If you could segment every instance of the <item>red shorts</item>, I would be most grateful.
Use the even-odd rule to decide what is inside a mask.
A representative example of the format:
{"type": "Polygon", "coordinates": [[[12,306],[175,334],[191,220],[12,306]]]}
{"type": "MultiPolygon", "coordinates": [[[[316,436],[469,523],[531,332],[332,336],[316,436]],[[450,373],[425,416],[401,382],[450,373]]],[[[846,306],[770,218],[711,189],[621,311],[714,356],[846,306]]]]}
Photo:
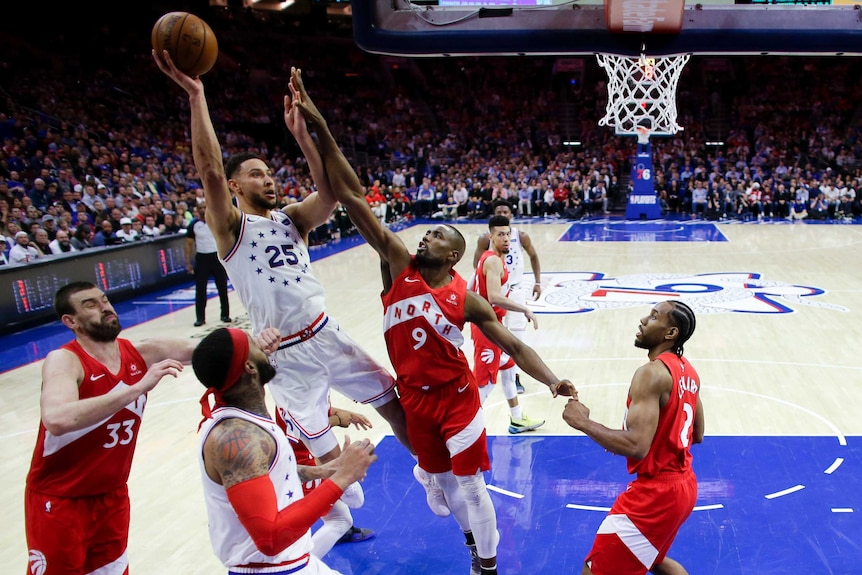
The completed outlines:
{"type": "Polygon", "coordinates": [[[486,337],[479,328],[471,323],[471,334],[474,344],[474,354],[473,371],[476,381],[480,387],[496,383],[499,370],[515,367],[515,362],[506,354],[486,337]]]}
{"type": "Polygon", "coordinates": [[[592,548],[586,559],[594,575],[643,575],[664,559],[680,528],[691,513],[697,499],[697,482],[695,473],[666,474],[650,479],[637,478],[630,483],[626,491],[619,495],[608,515],[600,526],[592,548]]]}
{"type": "Polygon", "coordinates": [[[126,554],[130,519],[130,507],[127,486],[109,493],[96,496],[65,498],[45,495],[25,489],[25,527],[29,558],[28,574],[44,572],[53,575],[82,575],[102,569],[107,573],[128,575],[128,558],[126,554]],[[43,565],[45,570],[40,572],[38,565],[43,565]]]}
{"type": "Polygon", "coordinates": [[[431,473],[441,473],[452,470],[455,475],[472,475],[480,471],[488,471],[490,467],[484,420],[478,389],[473,379],[466,376],[460,385],[452,384],[432,387],[426,390],[408,388],[399,383],[398,387],[401,403],[406,414],[407,433],[411,443],[418,456],[420,467],[431,473]]]}

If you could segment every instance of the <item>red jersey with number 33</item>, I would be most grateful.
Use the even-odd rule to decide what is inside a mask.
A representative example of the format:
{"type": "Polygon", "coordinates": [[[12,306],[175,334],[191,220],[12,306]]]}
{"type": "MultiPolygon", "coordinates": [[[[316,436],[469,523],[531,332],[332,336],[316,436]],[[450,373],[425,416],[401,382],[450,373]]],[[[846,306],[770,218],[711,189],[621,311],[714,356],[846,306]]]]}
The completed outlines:
{"type": "MultiPolygon", "coordinates": [[[[629,473],[636,473],[640,476],[650,477],[663,472],[686,472],[691,470],[691,454],[690,449],[700,384],[698,375],[687,359],[670,352],[664,352],[657,357],[669,370],[674,383],[666,405],[660,410],[657,428],[648,453],[642,460],[627,458],[629,473]]],[[[631,402],[631,396],[627,400],[626,415],[631,402]]]]}
{"type": "MultiPolygon", "coordinates": [[[[109,417],[86,428],[56,436],[48,432],[41,421],[27,482],[28,488],[39,493],[64,497],[79,497],[106,493],[124,486],[127,482],[146,400],[146,393],[109,417]]],[[[101,363],[88,354],[76,340],[61,347],[76,354],[82,364],[84,375],[79,387],[79,398],[83,399],[104,395],[115,389],[128,386],[138,382],[147,372],[146,362],[128,339],[116,339],[120,349],[121,365],[118,374],[113,374],[101,363]]]]}
{"type": "Polygon", "coordinates": [[[461,385],[466,377],[472,377],[468,362],[461,349],[464,342],[462,331],[464,324],[464,305],[467,291],[466,282],[457,272],[451,270],[452,280],[447,285],[436,289],[429,287],[419,272],[414,255],[410,264],[398,277],[394,278],[390,290],[381,297],[384,307],[384,336],[392,365],[397,375],[398,383],[415,389],[446,385],[452,383],[461,385]]]}

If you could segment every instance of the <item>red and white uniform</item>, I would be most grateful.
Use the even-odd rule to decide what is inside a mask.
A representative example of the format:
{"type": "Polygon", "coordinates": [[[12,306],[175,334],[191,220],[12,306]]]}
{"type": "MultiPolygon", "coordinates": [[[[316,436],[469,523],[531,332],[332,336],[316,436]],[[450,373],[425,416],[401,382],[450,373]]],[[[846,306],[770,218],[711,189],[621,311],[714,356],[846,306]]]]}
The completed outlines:
{"type": "MultiPolygon", "coordinates": [[[[127,482],[146,400],[145,393],[109,417],[86,428],[57,436],[52,435],[41,422],[28,476],[25,497],[25,509],[27,540],[31,558],[44,559],[49,573],[81,572],[85,573],[103,569],[105,574],[116,575],[128,570],[126,551],[129,522],[129,506],[127,482]]],[[[145,361],[129,340],[117,339],[121,359],[119,371],[115,374],[85,351],[76,340],[61,347],[79,357],[84,375],[78,391],[80,399],[102,396],[116,389],[137,383],[148,371],[145,361]]]]}
{"type": "Polygon", "coordinates": [[[199,452],[199,462],[208,517],[210,537],[215,554],[230,571],[236,573],[264,573],[278,566],[278,573],[296,569],[299,575],[309,573],[305,569],[313,558],[310,554],[312,546],[310,529],[295,542],[276,555],[270,556],[261,552],[239,519],[230,502],[224,487],[211,479],[206,471],[203,455],[203,447],[210,432],[216,424],[227,418],[238,418],[257,425],[271,435],[276,444],[276,454],[269,470],[269,476],[275,489],[279,511],[304,497],[293,451],[287,437],[272,419],[256,415],[237,408],[222,406],[213,411],[212,418],[205,421],[201,429],[201,448],[199,452]]]}
{"type": "MultiPolygon", "coordinates": [[[[473,370],[476,381],[480,387],[496,383],[499,370],[515,367],[514,361],[498,347],[487,338],[477,326],[471,324],[471,335],[474,342],[474,357],[473,370]]],[[[484,265],[488,258],[498,258],[494,251],[488,250],[483,253],[477,265],[475,273],[475,280],[472,287],[475,292],[488,301],[487,280],[484,271],[484,265]]],[[[509,273],[507,268],[504,264],[501,282],[501,293],[508,297],[509,289],[509,273]]],[[[499,320],[503,322],[507,314],[507,310],[491,304],[499,320]]]]}
{"type": "Polygon", "coordinates": [[[397,375],[398,388],[407,421],[408,436],[419,458],[420,467],[431,473],[442,473],[451,470],[457,475],[472,475],[479,469],[490,470],[483,414],[476,384],[466,358],[460,348],[463,344],[464,306],[467,290],[465,280],[453,269],[451,283],[435,290],[428,286],[417,268],[414,256],[409,266],[393,281],[390,291],[382,296],[384,307],[384,336],[391,361],[397,375]]]}
{"type": "MultiPolygon", "coordinates": [[[[661,410],[655,435],[647,456],[641,460],[627,458],[629,473],[637,473],[637,477],[617,499],[608,515],[600,526],[592,549],[586,559],[595,575],[643,575],[653,566],[664,559],[679,529],[691,513],[697,497],[697,480],[691,465],[690,449],[700,384],[698,375],[687,359],[666,351],[656,358],[668,368],[675,384],[667,403],[661,410]]],[[[627,402],[627,409],[631,402],[630,396],[627,402]]]]}

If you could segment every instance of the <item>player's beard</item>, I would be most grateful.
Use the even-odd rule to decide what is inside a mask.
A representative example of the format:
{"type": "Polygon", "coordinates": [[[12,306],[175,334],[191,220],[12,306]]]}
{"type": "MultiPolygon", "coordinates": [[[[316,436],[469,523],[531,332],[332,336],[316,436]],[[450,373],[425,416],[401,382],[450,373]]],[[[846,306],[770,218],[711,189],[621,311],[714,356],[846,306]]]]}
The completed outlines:
{"type": "Polygon", "coordinates": [[[122,329],[119,319],[116,315],[112,315],[107,318],[103,316],[98,323],[86,325],[84,330],[87,335],[95,341],[104,342],[112,342],[117,338],[122,329]]]}
{"type": "Polygon", "coordinates": [[[265,195],[261,194],[255,194],[251,195],[246,196],[250,204],[256,208],[264,210],[271,210],[275,208],[277,204],[277,198],[273,200],[269,200],[265,195]]]}
{"type": "Polygon", "coordinates": [[[276,370],[274,366],[267,360],[258,361],[256,366],[258,370],[260,381],[260,385],[263,386],[274,378],[276,374],[276,370]]]}
{"type": "Polygon", "coordinates": [[[441,261],[430,256],[426,247],[426,249],[422,251],[418,251],[415,255],[416,260],[421,266],[425,266],[430,267],[438,265],[441,261]]]}

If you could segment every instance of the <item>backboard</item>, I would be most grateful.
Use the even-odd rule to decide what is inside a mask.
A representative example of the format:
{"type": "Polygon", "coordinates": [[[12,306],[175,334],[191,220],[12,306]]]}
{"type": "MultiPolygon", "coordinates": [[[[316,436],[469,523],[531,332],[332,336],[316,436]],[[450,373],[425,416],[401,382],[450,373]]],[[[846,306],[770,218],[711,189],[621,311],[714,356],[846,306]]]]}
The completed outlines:
{"type": "Polygon", "coordinates": [[[512,55],[615,54],[619,55],[722,54],[862,55],[862,9],[848,0],[799,3],[754,1],[744,4],[718,0],[699,2],[679,0],[652,0],[648,2],[617,0],[590,0],[574,2],[569,0],[365,0],[352,2],[354,38],[359,47],[369,52],[402,56],[512,55]],[[651,26],[627,26],[623,33],[611,31],[622,21],[637,23],[644,13],[651,26]],[[664,28],[662,10],[669,7],[671,12],[682,3],[672,23],[664,28]]]}

